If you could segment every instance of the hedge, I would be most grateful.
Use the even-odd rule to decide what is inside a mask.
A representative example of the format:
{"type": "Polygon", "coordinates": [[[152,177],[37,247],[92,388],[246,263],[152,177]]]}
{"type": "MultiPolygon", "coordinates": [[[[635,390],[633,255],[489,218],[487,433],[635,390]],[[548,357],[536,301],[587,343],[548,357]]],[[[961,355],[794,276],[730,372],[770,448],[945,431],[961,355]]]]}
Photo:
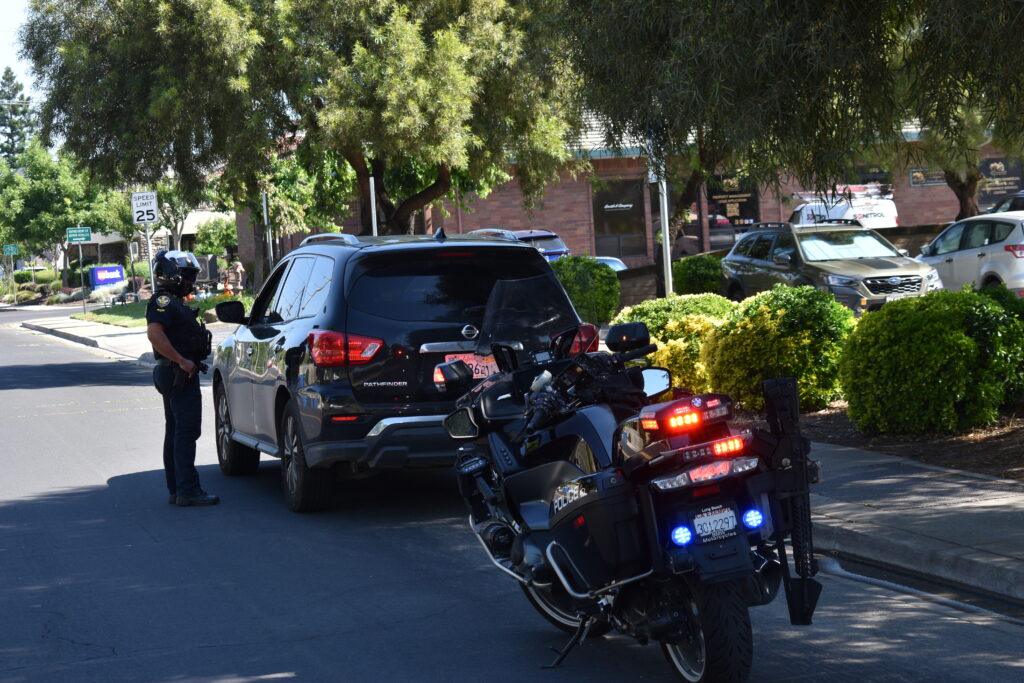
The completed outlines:
{"type": "Polygon", "coordinates": [[[1001,405],[1018,399],[1024,386],[1024,323],[987,296],[965,290],[932,292],[923,297],[899,300],[864,316],[850,338],[841,360],[841,377],[851,419],[862,432],[907,434],[963,431],[996,421],[1001,405]]]}
{"type": "Polygon", "coordinates": [[[620,287],[618,277],[608,265],[599,263],[596,259],[583,256],[564,256],[552,262],[551,266],[567,293],[581,319],[587,322],[598,324],[606,322],[612,317],[619,303],[620,287]]]}
{"type": "Polygon", "coordinates": [[[626,322],[644,322],[653,338],[663,343],[688,335],[681,325],[682,318],[691,315],[700,315],[712,318],[725,318],[735,309],[735,303],[717,294],[693,294],[691,295],[677,295],[645,301],[631,307],[624,308],[611,322],[615,324],[626,322]]]}
{"type": "Polygon", "coordinates": [[[700,254],[681,259],[672,263],[673,285],[673,291],[678,294],[718,293],[721,288],[721,258],[708,254],[700,254]]]}
{"type": "Polygon", "coordinates": [[[839,361],[845,342],[854,323],[853,313],[838,303],[831,294],[809,286],[795,287],[777,285],[771,289],[744,300],[722,325],[711,330],[701,348],[700,359],[706,369],[710,385],[714,390],[726,393],[749,410],[761,410],[764,405],[762,382],[768,378],[789,376],[797,378],[801,409],[820,409],[840,395],[839,361]]]}

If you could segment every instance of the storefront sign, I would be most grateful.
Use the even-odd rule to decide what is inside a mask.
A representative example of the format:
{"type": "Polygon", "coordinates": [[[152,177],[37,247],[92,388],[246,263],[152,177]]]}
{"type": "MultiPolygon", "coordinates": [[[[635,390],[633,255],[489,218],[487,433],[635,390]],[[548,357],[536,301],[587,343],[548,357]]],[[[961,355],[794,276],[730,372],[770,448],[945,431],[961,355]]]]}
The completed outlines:
{"type": "Polygon", "coordinates": [[[980,162],[980,167],[983,177],[978,186],[978,208],[983,211],[991,207],[1002,197],[1022,189],[1022,179],[1021,160],[1017,158],[1008,158],[1001,157],[984,159],[980,162]]]}
{"type": "Polygon", "coordinates": [[[708,200],[708,214],[713,217],[716,215],[725,216],[732,225],[743,225],[756,223],[759,219],[759,194],[755,184],[746,179],[739,179],[733,176],[717,176],[707,184],[708,200]]]}
{"type": "Polygon", "coordinates": [[[119,266],[106,266],[104,267],[94,267],[89,269],[89,276],[90,286],[94,288],[100,286],[109,285],[125,280],[123,267],[119,266]]]}
{"type": "Polygon", "coordinates": [[[939,185],[945,185],[946,181],[943,169],[939,168],[920,168],[918,169],[911,169],[909,173],[910,179],[910,185],[913,187],[939,185]]]}

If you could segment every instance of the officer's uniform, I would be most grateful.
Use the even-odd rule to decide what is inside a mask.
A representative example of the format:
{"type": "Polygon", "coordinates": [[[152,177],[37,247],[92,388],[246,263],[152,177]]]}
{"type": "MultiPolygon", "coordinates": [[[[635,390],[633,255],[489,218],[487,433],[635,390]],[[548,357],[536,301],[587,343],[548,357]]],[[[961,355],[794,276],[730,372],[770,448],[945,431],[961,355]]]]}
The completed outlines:
{"type": "MultiPolygon", "coordinates": [[[[190,496],[201,492],[198,473],[195,467],[196,442],[201,433],[202,407],[198,372],[176,388],[175,381],[181,371],[178,365],[154,350],[157,361],[153,373],[154,385],[163,398],[165,418],[165,433],[163,447],[163,459],[168,490],[172,496],[190,496]]],[[[147,323],[162,323],[169,341],[181,355],[197,363],[205,359],[209,352],[209,334],[197,319],[198,312],[185,305],[181,298],[165,290],[158,290],[148,303],[146,317],[147,323]]]]}

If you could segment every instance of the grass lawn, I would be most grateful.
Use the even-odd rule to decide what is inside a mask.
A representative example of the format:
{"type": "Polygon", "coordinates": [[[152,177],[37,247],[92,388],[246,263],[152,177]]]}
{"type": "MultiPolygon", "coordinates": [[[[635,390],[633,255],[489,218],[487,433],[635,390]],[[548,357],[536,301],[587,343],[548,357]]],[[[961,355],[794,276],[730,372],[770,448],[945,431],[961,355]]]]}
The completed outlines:
{"type": "Polygon", "coordinates": [[[140,301],[122,305],[116,305],[109,309],[101,309],[89,312],[72,314],[71,318],[93,322],[116,325],[126,327],[140,327],[146,325],[145,314],[148,301],[140,301]]]}
{"type": "MultiPolygon", "coordinates": [[[[140,327],[146,325],[145,315],[148,301],[141,301],[122,305],[118,304],[109,309],[100,309],[88,312],[73,314],[69,317],[87,321],[127,327],[140,327]]],[[[218,296],[195,302],[190,302],[189,305],[194,308],[198,307],[201,313],[213,308],[217,303],[232,299],[228,297],[218,296]]],[[[236,299],[242,301],[247,311],[251,309],[254,297],[244,294],[236,299]]]]}

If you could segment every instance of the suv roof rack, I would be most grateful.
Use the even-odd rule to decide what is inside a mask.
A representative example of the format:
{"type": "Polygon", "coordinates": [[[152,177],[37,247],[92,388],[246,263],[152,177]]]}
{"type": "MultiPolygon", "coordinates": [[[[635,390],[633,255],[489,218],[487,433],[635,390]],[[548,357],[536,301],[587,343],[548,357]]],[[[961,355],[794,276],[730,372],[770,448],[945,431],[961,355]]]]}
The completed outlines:
{"type": "Polygon", "coordinates": [[[299,246],[305,246],[312,243],[330,240],[335,240],[339,239],[350,245],[355,245],[359,244],[358,238],[353,235],[345,233],[321,233],[312,235],[303,239],[299,246]]]}
{"type": "Polygon", "coordinates": [[[792,224],[788,222],[759,222],[748,227],[751,230],[778,229],[776,230],[786,229],[792,227],[792,224]]]}

